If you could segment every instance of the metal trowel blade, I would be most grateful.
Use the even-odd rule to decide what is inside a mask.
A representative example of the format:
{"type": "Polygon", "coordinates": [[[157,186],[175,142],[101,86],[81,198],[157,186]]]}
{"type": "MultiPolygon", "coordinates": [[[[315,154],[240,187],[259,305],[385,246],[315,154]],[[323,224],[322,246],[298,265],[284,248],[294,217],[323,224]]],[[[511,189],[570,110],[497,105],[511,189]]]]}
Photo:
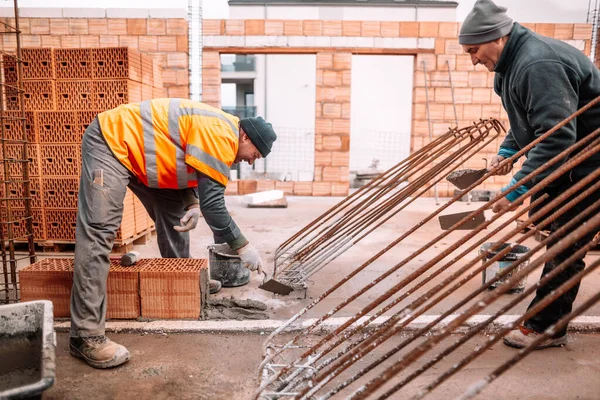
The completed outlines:
{"type": "Polygon", "coordinates": [[[470,169],[466,169],[464,170],[458,170],[453,172],[446,177],[447,180],[459,189],[463,190],[467,188],[478,180],[487,173],[487,169],[474,170],[470,169]]]}
{"type": "Polygon", "coordinates": [[[277,281],[273,279],[269,279],[268,281],[264,282],[258,287],[264,290],[279,294],[286,295],[287,295],[293,291],[293,290],[294,289],[289,286],[277,281]]]}

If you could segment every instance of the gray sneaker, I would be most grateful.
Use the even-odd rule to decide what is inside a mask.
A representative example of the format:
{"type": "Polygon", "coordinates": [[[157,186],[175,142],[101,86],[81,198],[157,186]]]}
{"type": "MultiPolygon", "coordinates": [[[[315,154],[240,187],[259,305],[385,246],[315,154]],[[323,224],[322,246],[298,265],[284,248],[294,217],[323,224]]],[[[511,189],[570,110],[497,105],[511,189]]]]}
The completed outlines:
{"type": "Polygon", "coordinates": [[[125,347],[110,340],[104,336],[94,336],[90,337],[70,337],[70,352],[72,356],[82,359],[92,367],[102,369],[115,367],[127,362],[130,358],[130,353],[125,347]]]}
{"type": "MultiPolygon", "coordinates": [[[[540,337],[541,334],[523,326],[519,326],[519,328],[511,331],[503,338],[505,344],[512,347],[521,349],[527,347],[540,337]]],[[[539,350],[550,347],[557,347],[566,345],[567,341],[567,334],[557,338],[548,338],[536,346],[534,350],[539,350]]]]}

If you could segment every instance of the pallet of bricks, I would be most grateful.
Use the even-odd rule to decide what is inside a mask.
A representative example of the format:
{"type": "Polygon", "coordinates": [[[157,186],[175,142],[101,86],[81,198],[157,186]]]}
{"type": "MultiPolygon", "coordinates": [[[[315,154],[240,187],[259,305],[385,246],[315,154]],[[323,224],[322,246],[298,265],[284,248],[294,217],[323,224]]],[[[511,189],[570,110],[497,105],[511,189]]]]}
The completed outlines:
{"type": "MultiPolygon", "coordinates": [[[[98,113],[126,103],[143,101],[163,96],[162,71],[151,58],[128,48],[84,48],[78,49],[22,48],[24,103],[29,155],[29,169],[34,231],[34,241],[44,247],[75,242],[75,232],[79,178],[81,166],[81,140],[85,130],[98,113]]],[[[122,223],[116,237],[115,244],[123,249],[136,239],[147,238],[155,226],[139,200],[128,190],[124,203],[124,211],[122,223]]],[[[3,70],[6,84],[16,84],[17,77],[15,57],[4,55],[3,70]]],[[[21,114],[17,94],[8,91],[5,98],[6,117],[18,118],[21,114]]],[[[12,137],[22,137],[22,123],[17,119],[7,118],[5,125],[5,135],[12,137]]],[[[8,146],[8,157],[18,158],[23,145],[15,144],[8,146]]],[[[21,197],[20,188],[15,184],[14,190],[10,190],[9,197],[21,197]]],[[[18,216],[24,213],[24,202],[17,204],[14,213],[18,216]]],[[[16,226],[17,234],[26,228],[16,226]]]]}

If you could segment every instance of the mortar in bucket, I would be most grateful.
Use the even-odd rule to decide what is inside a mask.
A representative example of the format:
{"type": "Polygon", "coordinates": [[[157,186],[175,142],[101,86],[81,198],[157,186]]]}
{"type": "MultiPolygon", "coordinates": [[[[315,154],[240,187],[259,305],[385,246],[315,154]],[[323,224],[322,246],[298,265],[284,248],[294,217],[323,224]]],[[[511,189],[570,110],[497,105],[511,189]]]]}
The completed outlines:
{"type": "Polygon", "coordinates": [[[209,254],[209,262],[210,278],[221,282],[224,287],[236,287],[244,285],[248,283],[250,279],[250,270],[244,267],[238,254],[227,244],[213,244],[208,246],[209,254]]]}
{"type": "MultiPolygon", "coordinates": [[[[521,245],[515,245],[511,251],[498,260],[494,262],[482,271],[482,284],[487,283],[501,273],[514,262],[517,261],[530,251],[528,247],[521,245]]],[[[512,245],[511,243],[506,243],[500,244],[495,250],[489,250],[497,243],[486,243],[479,249],[479,254],[486,254],[482,261],[484,263],[491,259],[501,251],[512,245]]],[[[513,274],[519,273],[520,269],[528,265],[529,260],[524,260],[511,271],[489,287],[488,290],[493,290],[511,278],[513,274]]],[[[519,293],[523,292],[526,286],[527,276],[525,276],[513,287],[507,293],[519,293]]]]}

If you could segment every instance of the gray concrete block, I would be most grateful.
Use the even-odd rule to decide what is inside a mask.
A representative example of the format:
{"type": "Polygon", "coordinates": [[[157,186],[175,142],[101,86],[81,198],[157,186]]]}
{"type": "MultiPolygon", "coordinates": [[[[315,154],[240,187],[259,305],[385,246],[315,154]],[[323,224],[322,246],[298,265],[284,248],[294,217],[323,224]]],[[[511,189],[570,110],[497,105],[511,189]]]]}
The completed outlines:
{"type": "Polygon", "coordinates": [[[64,18],[106,18],[106,9],[102,8],[62,8],[62,14],[64,18]]]}
{"type": "Polygon", "coordinates": [[[188,19],[188,12],[187,8],[161,8],[159,9],[149,9],[150,18],[181,18],[188,19]]]}
{"type": "Polygon", "coordinates": [[[106,17],[109,18],[149,18],[150,14],[148,9],[123,8],[110,8],[106,10],[106,17]]]}
{"type": "MultiPolygon", "coordinates": [[[[19,17],[50,18],[62,18],[62,8],[27,8],[19,7],[19,17]]],[[[7,8],[11,14],[14,18],[14,12],[11,6],[7,8]]]]}

